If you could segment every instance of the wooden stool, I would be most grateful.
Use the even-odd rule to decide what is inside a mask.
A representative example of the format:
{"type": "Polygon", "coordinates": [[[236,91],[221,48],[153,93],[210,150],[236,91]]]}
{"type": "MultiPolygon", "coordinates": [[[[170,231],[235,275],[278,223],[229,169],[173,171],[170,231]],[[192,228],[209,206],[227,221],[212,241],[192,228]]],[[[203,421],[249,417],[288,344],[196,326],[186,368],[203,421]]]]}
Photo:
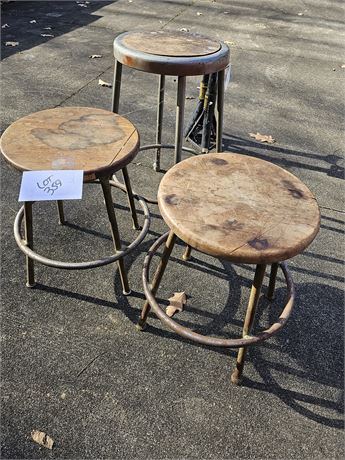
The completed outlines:
{"type": "Polygon", "coordinates": [[[224,70],[229,63],[230,53],[228,46],[218,41],[196,34],[163,30],[154,32],[129,32],[119,35],[114,42],[114,49],[115,63],[112,108],[113,112],[118,112],[121,86],[122,65],[143,71],[160,75],[158,94],[156,143],[142,146],[140,150],[146,150],[156,148],[156,159],[154,165],[156,171],[160,170],[160,154],[161,148],[174,148],[175,154],[175,163],[180,162],[182,150],[195,153],[193,149],[183,147],[183,129],[185,98],[186,77],[191,76],[218,73],[217,113],[218,112],[216,151],[222,152],[223,113],[224,97],[224,70]],[[166,75],[178,76],[175,139],[175,144],[162,144],[162,129],[164,98],[165,79],[166,75]]]}
{"type": "MultiPolygon", "coordinates": [[[[40,255],[33,251],[32,202],[25,202],[17,215],[14,226],[15,238],[20,249],[26,254],[27,276],[27,287],[35,286],[34,273],[34,260],[55,268],[74,269],[84,269],[97,267],[117,261],[124,294],[130,293],[123,257],[131,251],[144,239],[149,227],[149,212],[145,201],[132,193],[129,177],[126,167],[138,153],[139,145],[139,136],[135,126],[126,119],[106,110],[81,107],[64,107],[41,111],[20,119],[7,128],[1,138],[1,151],[8,163],[18,171],[47,170],[84,170],[84,182],[96,182],[101,184],[112,233],[115,250],[115,254],[98,260],[77,263],[56,261],[40,255]],[[144,212],[145,220],[140,235],[126,248],[122,249],[111,193],[111,186],[115,186],[127,193],[134,228],[139,229],[134,199],[138,199],[144,212]],[[122,169],[125,185],[110,180],[111,176],[122,169]],[[25,238],[21,235],[21,224],[24,216],[25,238]]],[[[58,201],[59,223],[64,224],[63,201],[58,201]]]]}
{"type": "Polygon", "coordinates": [[[236,368],[231,377],[232,383],[239,383],[243,369],[246,347],[263,341],[279,331],[285,324],[292,310],[294,301],[294,285],[284,260],[288,259],[302,252],[314,239],[319,229],[320,215],[316,200],[308,188],[292,174],[273,164],[253,157],[229,153],[213,153],[207,155],[192,157],[176,165],[167,172],[161,181],[158,193],[158,202],[160,211],[170,231],[158,239],[151,248],[144,262],[143,280],[146,299],[138,325],[140,329],[144,327],[150,307],[165,324],[181,336],[202,344],[217,346],[239,348],[236,368]],[[204,336],[180,325],[166,315],[156,302],[155,296],[175,242],[177,236],[189,246],[209,255],[236,263],[257,264],[241,338],[229,339],[204,336]],[[287,283],[288,299],[283,311],[275,323],[266,330],[254,336],[250,333],[267,264],[271,264],[271,272],[267,296],[272,300],[278,264],[280,265],[287,283]],[[149,280],[149,270],[153,255],[165,241],[165,246],[160,263],[151,284],[149,280]]]}

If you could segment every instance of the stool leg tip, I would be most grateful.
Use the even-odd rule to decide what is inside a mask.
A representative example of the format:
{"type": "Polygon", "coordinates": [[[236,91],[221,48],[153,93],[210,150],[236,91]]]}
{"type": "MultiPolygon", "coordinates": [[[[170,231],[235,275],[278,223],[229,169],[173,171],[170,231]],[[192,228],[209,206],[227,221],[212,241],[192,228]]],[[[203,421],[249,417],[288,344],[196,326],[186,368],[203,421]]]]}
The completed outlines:
{"type": "Polygon", "coordinates": [[[146,321],[145,321],[141,318],[139,318],[138,323],[137,321],[136,327],[138,331],[144,331],[146,328],[146,321]]]}
{"type": "Polygon", "coordinates": [[[241,378],[237,369],[235,369],[231,375],[231,382],[236,385],[240,385],[241,381],[241,378]]]}
{"type": "Polygon", "coordinates": [[[26,282],[26,287],[29,288],[34,288],[36,286],[36,282],[31,282],[33,283],[26,282]]]}
{"type": "Polygon", "coordinates": [[[123,295],[125,296],[129,296],[132,292],[130,289],[127,291],[123,290],[123,295]]]}
{"type": "Polygon", "coordinates": [[[138,231],[142,229],[142,227],[138,224],[133,224],[132,228],[135,230],[139,230],[138,231]]]}

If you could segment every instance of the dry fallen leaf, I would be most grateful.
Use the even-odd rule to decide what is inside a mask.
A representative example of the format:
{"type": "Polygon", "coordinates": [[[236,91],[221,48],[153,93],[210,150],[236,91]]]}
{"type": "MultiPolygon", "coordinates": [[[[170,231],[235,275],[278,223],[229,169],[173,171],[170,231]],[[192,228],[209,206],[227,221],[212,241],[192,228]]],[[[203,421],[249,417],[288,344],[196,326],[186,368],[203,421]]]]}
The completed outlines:
{"type": "Polygon", "coordinates": [[[339,67],[344,68],[345,68],[345,64],[343,64],[339,67]]]}
{"type": "Polygon", "coordinates": [[[191,100],[195,99],[195,96],[186,96],[185,99],[187,100],[191,100]]]}
{"type": "Polygon", "coordinates": [[[9,26],[6,22],[5,24],[0,27],[2,28],[9,28],[9,26]]]}
{"type": "Polygon", "coordinates": [[[99,80],[98,84],[104,87],[108,87],[111,88],[112,86],[113,85],[100,79],[99,80]]]}
{"type": "Polygon", "coordinates": [[[224,41],[225,44],[229,46],[234,45],[235,45],[237,44],[233,41],[224,41]]]}
{"type": "Polygon", "coordinates": [[[51,450],[53,446],[54,442],[54,440],[49,436],[45,433],[40,431],[34,430],[31,432],[31,436],[34,441],[40,445],[41,445],[51,450]]]}
{"type": "Polygon", "coordinates": [[[14,46],[12,47],[19,45],[19,42],[7,41],[6,43],[5,41],[5,46],[14,46]]]}
{"type": "Polygon", "coordinates": [[[35,20],[32,20],[28,21],[32,24],[34,24],[38,22],[35,20]]]}
{"type": "Polygon", "coordinates": [[[50,34],[41,34],[42,37],[54,37],[54,35],[50,34]]]}
{"type": "Polygon", "coordinates": [[[257,132],[256,134],[252,133],[249,133],[250,137],[256,138],[254,139],[258,141],[260,142],[263,142],[270,143],[270,144],[275,142],[275,138],[274,140],[271,135],[263,135],[257,132]]]}
{"type": "Polygon", "coordinates": [[[102,55],[100,54],[92,54],[94,55],[90,55],[89,58],[92,59],[102,58],[102,55]]]}
{"type": "Polygon", "coordinates": [[[44,27],[43,30],[51,30],[52,29],[49,25],[48,27],[44,27]]]}
{"type": "Polygon", "coordinates": [[[185,305],[187,300],[185,292],[175,292],[173,296],[168,299],[169,300],[169,304],[166,308],[166,312],[167,316],[172,317],[176,312],[180,312],[183,311],[184,305],[185,305]]]}
{"type": "Polygon", "coordinates": [[[199,16],[203,15],[203,13],[201,12],[197,12],[198,17],[199,16]]]}
{"type": "Polygon", "coordinates": [[[189,32],[189,29],[185,28],[181,28],[180,31],[185,32],[189,32]]]}

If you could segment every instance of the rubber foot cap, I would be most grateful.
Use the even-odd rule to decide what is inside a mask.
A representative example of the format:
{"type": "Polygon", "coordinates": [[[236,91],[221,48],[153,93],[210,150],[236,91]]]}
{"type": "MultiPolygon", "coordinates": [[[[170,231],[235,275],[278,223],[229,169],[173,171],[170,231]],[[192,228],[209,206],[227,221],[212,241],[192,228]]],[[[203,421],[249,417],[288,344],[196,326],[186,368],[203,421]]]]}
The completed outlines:
{"type": "Polygon", "coordinates": [[[26,282],[26,287],[29,288],[34,288],[36,286],[36,282],[32,283],[30,283],[26,282]]]}
{"type": "Polygon", "coordinates": [[[231,382],[236,385],[240,385],[241,381],[241,378],[239,376],[238,370],[235,370],[231,375],[231,382]]]}
{"type": "Polygon", "coordinates": [[[141,318],[140,318],[137,323],[136,326],[137,330],[140,331],[144,331],[146,328],[146,322],[143,322],[141,318]]]}

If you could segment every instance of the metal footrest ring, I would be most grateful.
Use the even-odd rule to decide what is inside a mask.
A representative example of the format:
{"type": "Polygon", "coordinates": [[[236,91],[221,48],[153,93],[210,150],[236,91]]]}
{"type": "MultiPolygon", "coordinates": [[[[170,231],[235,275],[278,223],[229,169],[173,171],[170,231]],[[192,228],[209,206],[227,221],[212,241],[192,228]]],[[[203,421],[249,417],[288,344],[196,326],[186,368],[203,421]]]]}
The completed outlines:
{"type": "MultiPolygon", "coordinates": [[[[160,148],[172,149],[176,149],[174,144],[162,144],[156,143],[154,144],[148,144],[140,147],[138,151],[142,151],[160,148]]],[[[198,152],[194,149],[187,147],[182,146],[181,150],[185,152],[190,153],[196,155],[200,153],[201,152],[198,152]]],[[[143,197],[147,203],[153,204],[157,205],[158,203],[156,199],[151,198],[144,196],[143,197]]],[[[155,171],[157,171],[156,168],[155,171]]]]}
{"type": "Polygon", "coordinates": [[[265,340],[278,332],[286,323],[292,311],[295,298],[295,291],[292,278],[285,262],[278,263],[283,272],[287,285],[287,302],[281,314],[275,323],[274,323],[267,329],[259,333],[255,336],[248,336],[236,339],[226,339],[202,335],[193,331],[190,329],[180,325],[165,313],[158,304],[152,292],[149,280],[150,265],[153,257],[157,250],[168,238],[169,231],[158,239],[151,247],[145,258],[142,277],[145,295],[151,307],[159,319],[172,330],[181,336],[185,338],[204,345],[234,348],[244,347],[256,344],[265,340]]]}
{"type": "MultiPolygon", "coordinates": [[[[94,268],[110,264],[125,256],[136,248],[144,239],[150,227],[150,215],[148,207],[144,199],[140,196],[134,193],[133,192],[133,197],[139,202],[144,213],[144,222],[140,233],[134,241],[122,250],[117,252],[114,255],[91,261],[79,262],[67,262],[54,260],[38,254],[27,246],[21,232],[21,226],[24,215],[24,206],[21,207],[14,221],[14,235],[18,246],[25,255],[34,260],[45,265],[55,268],[71,270],[81,270],[94,268]]],[[[126,192],[126,188],[121,184],[114,181],[108,181],[111,185],[126,192]]]]}

